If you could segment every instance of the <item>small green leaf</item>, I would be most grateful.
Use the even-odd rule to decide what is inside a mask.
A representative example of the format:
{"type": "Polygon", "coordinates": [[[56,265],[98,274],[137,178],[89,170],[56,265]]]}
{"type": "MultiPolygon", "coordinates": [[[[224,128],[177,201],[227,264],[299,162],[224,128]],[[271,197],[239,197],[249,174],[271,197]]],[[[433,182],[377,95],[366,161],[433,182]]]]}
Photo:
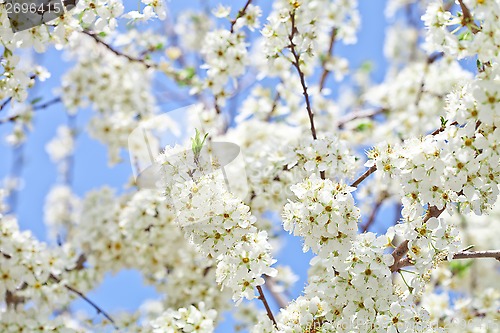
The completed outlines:
{"type": "Polygon", "coordinates": [[[35,98],[30,102],[32,106],[33,105],[34,105],[41,101],[43,99],[42,97],[38,97],[36,98],[35,98]]]}
{"type": "Polygon", "coordinates": [[[467,31],[462,32],[458,37],[459,41],[468,41],[472,40],[472,36],[471,32],[467,30],[467,31]]]}
{"type": "Polygon", "coordinates": [[[472,266],[473,262],[474,261],[471,260],[467,261],[451,261],[449,264],[450,269],[452,273],[458,275],[459,277],[463,277],[471,266],[472,266]]]}
{"type": "Polygon", "coordinates": [[[202,140],[200,137],[200,133],[197,128],[196,130],[195,128],[195,134],[194,138],[191,138],[192,144],[192,150],[196,158],[199,157],[199,153],[200,154],[206,139],[208,135],[208,133],[205,134],[202,140]]]}
{"type": "Polygon", "coordinates": [[[13,55],[12,51],[6,47],[4,49],[4,57],[8,57],[13,55]]]}
{"type": "Polygon", "coordinates": [[[440,116],[441,128],[445,128],[448,121],[449,120],[447,120],[442,116],[440,116]]]}
{"type": "Polygon", "coordinates": [[[359,132],[362,132],[367,130],[371,128],[372,126],[372,124],[368,122],[366,123],[360,123],[360,124],[356,126],[355,130],[359,132]]]}
{"type": "Polygon", "coordinates": [[[371,72],[373,69],[373,63],[370,61],[366,61],[364,62],[363,62],[360,68],[361,71],[366,72],[371,72]]]}

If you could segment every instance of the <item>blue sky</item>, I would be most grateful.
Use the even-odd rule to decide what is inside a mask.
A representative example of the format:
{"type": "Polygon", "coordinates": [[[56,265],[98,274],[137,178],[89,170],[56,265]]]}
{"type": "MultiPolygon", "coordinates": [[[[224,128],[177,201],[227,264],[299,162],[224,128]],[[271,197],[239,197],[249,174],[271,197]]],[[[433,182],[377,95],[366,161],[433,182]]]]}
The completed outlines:
{"type": "MultiPolygon", "coordinates": [[[[34,120],[34,130],[30,133],[26,144],[23,149],[24,165],[21,171],[24,185],[19,193],[16,211],[22,230],[31,230],[39,239],[46,240],[46,233],[43,221],[43,206],[47,192],[57,181],[57,171],[45,151],[45,144],[55,136],[57,127],[67,121],[67,117],[62,106],[58,104],[37,113],[34,120]]],[[[85,125],[91,114],[91,110],[80,110],[77,117],[77,126],[80,131],[77,142],[74,169],[73,186],[75,193],[81,196],[90,190],[106,185],[121,189],[128,179],[132,171],[128,162],[109,168],[107,162],[107,152],[103,145],[89,137],[85,125]]],[[[360,6],[362,25],[357,45],[335,45],[335,52],[348,58],[353,69],[368,59],[376,66],[372,77],[376,82],[383,79],[386,63],[382,54],[385,29],[386,25],[384,16],[385,0],[360,0],[360,6]]],[[[111,312],[118,310],[134,310],[147,298],[156,296],[152,288],[143,286],[140,275],[136,272],[127,271],[107,278],[105,283],[87,295],[103,308],[111,312]]],[[[38,62],[49,69],[53,76],[47,81],[36,85],[39,87],[31,94],[30,99],[42,96],[46,102],[56,95],[54,91],[60,84],[61,74],[71,67],[71,63],[61,62],[61,53],[52,48],[46,54],[34,56],[38,62]]],[[[278,257],[279,263],[290,265],[296,273],[302,273],[301,279],[292,291],[294,297],[300,294],[303,288],[310,255],[302,253],[301,240],[288,236],[283,250],[278,257]]],[[[14,154],[2,139],[0,143],[0,180],[11,172],[14,154]]],[[[174,14],[185,8],[199,9],[199,2],[195,0],[187,1],[172,1],[168,3],[174,14]]],[[[13,128],[10,124],[0,125],[0,138],[4,138],[13,128]]],[[[216,332],[232,332],[231,320],[227,320],[216,332]]],[[[88,309],[91,314],[92,309],[79,300],[74,307],[88,309]]],[[[232,1],[233,9],[243,5],[245,1],[232,1]]],[[[392,207],[383,213],[379,217],[392,216],[392,207]]],[[[0,120],[5,114],[5,109],[0,115],[0,120]]]]}

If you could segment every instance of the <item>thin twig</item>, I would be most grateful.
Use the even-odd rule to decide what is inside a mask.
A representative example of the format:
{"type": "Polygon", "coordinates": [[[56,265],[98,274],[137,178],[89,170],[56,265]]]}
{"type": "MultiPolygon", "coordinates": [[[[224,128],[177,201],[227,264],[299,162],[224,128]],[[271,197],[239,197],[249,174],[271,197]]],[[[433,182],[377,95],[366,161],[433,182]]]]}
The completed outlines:
{"type": "Polygon", "coordinates": [[[371,118],[375,116],[383,113],[387,111],[387,109],[383,108],[376,108],[378,109],[373,109],[356,112],[352,112],[347,114],[340,119],[337,124],[338,128],[342,128],[345,124],[357,119],[366,118],[371,118]]]}
{"type": "Polygon", "coordinates": [[[239,19],[245,15],[246,11],[251,3],[253,1],[251,0],[247,0],[246,4],[244,6],[238,13],[236,17],[236,18],[231,21],[231,25],[230,32],[232,33],[234,32],[234,28],[237,21],[239,19]]]}
{"type": "Polygon", "coordinates": [[[272,321],[275,327],[277,328],[277,323],[265,297],[264,293],[261,286],[258,286],[256,287],[259,293],[259,297],[258,297],[262,302],[266,310],[268,318],[272,321]]]}
{"type": "Polygon", "coordinates": [[[12,98],[12,97],[13,96],[9,97],[0,105],[0,111],[4,109],[6,106],[7,105],[11,102],[12,98]]]}
{"type": "Polygon", "coordinates": [[[136,58],[121,52],[117,50],[107,43],[98,37],[96,33],[86,30],[84,30],[81,32],[93,38],[97,43],[102,45],[108,49],[110,51],[116,55],[127,59],[131,62],[140,63],[147,67],[147,68],[151,68],[155,67],[154,65],[147,63],[144,59],[136,58]]]}
{"type": "MultiPolygon", "coordinates": [[[[303,72],[300,67],[300,56],[295,49],[295,45],[293,41],[294,36],[297,31],[295,24],[295,10],[291,14],[291,21],[292,25],[291,30],[291,34],[289,35],[290,47],[291,52],[294,58],[294,61],[292,61],[293,66],[295,67],[299,75],[304,97],[305,99],[307,112],[309,117],[311,133],[314,140],[317,140],[317,136],[314,121],[314,114],[312,110],[310,99],[307,86],[305,80],[305,76],[303,72]]],[[[325,172],[321,170],[320,175],[321,179],[326,179],[325,172]]]]}
{"type": "MultiPolygon", "coordinates": [[[[291,19],[291,32],[289,36],[290,46],[290,50],[294,58],[294,61],[292,61],[293,66],[295,67],[299,75],[302,88],[310,123],[311,133],[314,140],[317,140],[317,136],[314,121],[314,114],[311,107],[310,96],[309,98],[308,89],[305,80],[305,76],[303,72],[300,67],[300,56],[297,52],[295,48],[296,45],[294,44],[293,39],[295,35],[298,31],[295,24],[295,11],[290,13],[291,19]]],[[[325,171],[320,171],[320,176],[322,180],[326,179],[325,171]]]]}
{"type": "Polygon", "coordinates": [[[33,105],[33,110],[39,110],[44,109],[48,107],[58,103],[62,101],[60,97],[57,97],[42,104],[38,104],[34,106],[33,105]]]}
{"type": "MultiPolygon", "coordinates": [[[[452,260],[464,259],[487,258],[491,258],[500,261],[500,250],[496,250],[492,251],[465,251],[454,254],[452,260]]],[[[412,259],[407,257],[403,260],[399,261],[394,270],[397,271],[405,267],[412,266],[413,264],[412,259]]]]}
{"type": "Polygon", "coordinates": [[[457,253],[453,256],[453,259],[461,259],[482,258],[493,258],[500,261],[500,250],[491,250],[487,251],[465,251],[457,253]]]}
{"type": "Polygon", "coordinates": [[[369,218],[365,225],[363,225],[362,229],[362,233],[366,232],[372,225],[375,222],[377,214],[381,207],[384,201],[387,197],[386,193],[382,193],[382,195],[380,199],[378,200],[377,201],[373,208],[369,218]]]}
{"type": "Polygon", "coordinates": [[[358,187],[361,182],[363,181],[373,173],[377,170],[377,168],[375,164],[368,169],[356,180],[349,186],[354,187],[358,187]]]}
{"type": "MultiPolygon", "coordinates": [[[[323,90],[326,83],[327,78],[330,72],[326,67],[326,60],[324,60],[322,65],[323,69],[320,80],[319,86],[319,90],[322,91],[323,90]]],[[[334,46],[337,33],[337,29],[338,28],[334,27],[331,32],[330,37],[328,52],[327,51],[328,57],[331,57],[333,50],[333,46],[334,46]]]]}
{"type": "Polygon", "coordinates": [[[304,74],[300,67],[300,56],[297,52],[295,48],[296,45],[294,44],[293,39],[296,33],[297,33],[297,29],[295,25],[295,11],[289,14],[291,15],[291,23],[292,25],[291,30],[291,34],[289,35],[290,47],[291,54],[292,54],[295,60],[291,62],[296,69],[299,75],[304,97],[306,103],[306,107],[309,117],[312,136],[315,141],[317,138],[316,131],[314,123],[314,115],[311,107],[310,98],[308,92],[304,74]]]}
{"type": "MultiPolygon", "coordinates": [[[[393,252],[392,255],[394,259],[394,263],[390,268],[391,272],[395,272],[398,268],[400,264],[401,259],[406,255],[409,250],[408,246],[409,242],[408,240],[404,240],[393,252]]],[[[427,213],[422,222],[425,223],[430,219],[434,217],[438,217],[444,212],[445,208],[439,209],[435,206],[429,206],[427,213]]]]}
{"type": "MultiPolygon", "coordinates": [[[[84,294],[71,286],[67,285],[68,284],[63,284],[64,287],[70,291],[77,295],[84,300],[96,310],[98,314],[102,314],[107,320],[111,322],[115,329],[118,329],[115,322],[111,316],[99,306],[91,300],[84,294]]],[[[62,281],[51,273],[50,277],[54,280],[59,283],[62,281]]]]}
{"type": "MultiPolygon", "coordinates": [[[[48,107],[58,103],[62,101],[60,97],[57,97],[53,99],[42,104],[38,104],[33,106],[33,110],[40,110],[48,108],[48,107]]],[[[6,123],[15,121],[23,116],[23,114],[16,114],[4,119],[0,119],[0,125],[6,123]]]]}

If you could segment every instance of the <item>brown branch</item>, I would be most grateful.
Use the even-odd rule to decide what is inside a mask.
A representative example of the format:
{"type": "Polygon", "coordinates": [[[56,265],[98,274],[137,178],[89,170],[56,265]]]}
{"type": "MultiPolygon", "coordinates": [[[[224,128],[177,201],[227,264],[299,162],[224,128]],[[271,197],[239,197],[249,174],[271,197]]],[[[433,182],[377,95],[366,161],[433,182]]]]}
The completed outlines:
{"type": "Polygon", "coordinates": [[[362,228],[362,233],[366,232],[372,225],[375,221],[377,214],[381,207],[384,201],[387,197],[387,193],[384,192],[374,206],[374,207],[367,222],[366,223],[362,228]]]}
{"type": "MultiPolygon", "coordinates": [[[[323,90],[326,83],[327,78],[330,72],[326,67],[326,60],[324,60],[322,65],[323,69],[320,80],[319,86],[319,90],[322,91],[323,90]]],[[[331,57],[333,50],[333,46],[334,46],[337,33],[337,29],[338,28],[334,27],[331,32],[330,37],[328,52],[327,51],[328,57],[331,57]]]]}
{"type": "Polygon", "coordinates": [[[299,75],[304,97],[306,103],[306,107],[309,117],[312,136],[315,141],[317,138],[316,131],[314,123],[314,115],[311,107],[310,98],[308,92],[304,74],[300,67],[300,56],[297,52],[295,48],[296,45],[294,44],[293,39],[296,33],[297,33],[297,29],[295,25],[295,11],[290,13],[292,26],[291,29],[291,34],[289,35],[290,47],[291,54],[292,54],[295,60],[291,62],[296,69],[299,75]]]}
{"type": "MultiPolygon", "coordinates": [[[[434,136],[444,131],[445,130],[445,126],[444,128],[443,126],[439,128],[432,132],[430,135],[434,136]]],[[[457,125],[458,123],[459,122],[455,121],[451,123],[450,126],[457,125]]]]}
{"type": "MultiPolygon", "coordinates": [[[[46,102],[42,104],[38,104],[33,106],[33,110],[40,110],[48,108],[48,107],[58,103],[62,101],[60,97],[57,97],[53,99],[46,102]]],[[[3,124],[10,122],[16,121],[17,119],[22,118],[23,114],[16,114],[4,119],[0,119],[0,125],[3,124]]]]}
{"type": "MultiPolygon", "coordinates": [[[[390,268],[392,273],[393,272],[397,271],[400,264],[402,258],[406,255],[409,250],[408,246],[409,242],[408,240],[404,240],[393,252],[392,255],[394,259],[394,263],[390,268]]],[[[427,213],[423,220],[423,223],[427,222],[430,218],[434,217],[438,217],[444,212],[445,208],[439,209],[435,206],[429,206],[427,213]]]]}
{"type": "Polygon", "coordinates": [[[236,17],[231,21],[231,25],[230,32],[232,33],[234,32],[234,28],[237,21],[239,19],[245,15],[246,11],[251,3],[253,1],[251,0],[247,0],[246,4],[244,6],[238,13],[236,17]]]}
{"type": "Polygon", "coordinates": [[[373,173],[377,170],[377,169],[376,165],[374,165],[368,169],[356,180],[349,186],[354,187],[358,187],[361,182],[363,181],[373,173]]]}
{"type": "Polygon", "coordinates": [[[439,59],[445,54],[441,52],[439,53],[435,53],[429,56],[426,61],[425,66],[424,72],[421,80],[420,85],[414,104],[417,108],[418,107],[423,95],[425,91],[425,87],[426,73],[428,69],[429,66],[439,59]]]}
{"type": "MultiPolygon", "coordinates": [[[[454,254],[452,260],[464,259],[487,258],[491,258],[500,261],[500,250],[490,251],[465,251],[454,254]]],[[[403,260],[399,261],[397,265],[393,268],[397,271],[405,267],[412,266],[413,264],[412,260],[408,257],[403,260]]]]}
{"type": "Polygon", "coordinates": [[[13,96],[9,97],[0,105],[0,111],[4,109],[12,100],[12,97],[13,96]]]}
{"type": "MultiPolygon", "coordinates": [[[[355,181],[349,186],[354,187],[358,187],[360,183],[377,170],[377,169],[376,165],[374,165],[368,169],[355,181]]],[[[441,132],[445,130],[443,129],[445,128],[441,127],[429,134],[433,136],[436,135],[441,132]]],[[[452,123],[449,125],[454,125],[458,124],[456,121],[452,123]]]]}
{"type": "Polygon", "coordinates": [[[258,286],[256,287],[259,293],[259,295],[258,299],[260,299],[265,307],[268,318],[272,321],[275,327],[277,328],[277,323],[274,317],[266,299],[263,291],[261,286],[258,286]]]}
{"type": "Polygon", "coordinates": [[[127,59],[131,62],[139,63],[143,64],[146,68],[151,68],[155,67],[154,65],[147,63],[144,59],[136,58],[121,52],[117,50],[107,43],[98,37],[96,33],[86,30],[84,30],[81,32],[93,38],[97,43],[102,45],[117,56],[126,58],[127,59]]]}
{"type": "Polygon", "coordinates": [[[475,34],[481,30],[477,28],[474,25],[474,19],[470,11],[466,5],[464,4],[462,0],[458,0],[458,2],[461,8],[463,16],[461,22],[462,26],[470,28],[471,32],[475,34]],[[472,24],[470,27],[468,25],[472,24]]]}
{"type": "Polygon", "coordinates": [[[338,127],[341,128],[346,124],[354,120],[364,118],[370,118],[388,111],[387,109],[383,108],[379,108],[377,109],[373,109],[362,111],[356,112],[352,112],[347,114],[340,119],[337,124],[338,127]]]}
{"type": "MultiPolygon", "coordinates": [[[[310,98],[308,93],[308,89],[305,80],[305,76],[303,72],[300,67],[300,56],[297,52],[295,48],[296,45],[294,44],[293,39],[295,35],[298,31],[295,24],[295,11],[290,13],[291,19],[291,33],[289,36],[290,46],[290,50],[294,58],[294,61],[292,61],[293,66],[295,67],[299,75],[304,97],[305,99],[307,112],[309,117],[311,133],[314,140],[317,140],[317,136],[314,121],[314,114],[311,107],[310,98]]],[[[320,176],[322,180],[326,179],[325,171],[320,171],[320,176]]]]}
{"type": "Polygon", "coordinates": [[[483,258],[493,258],[500,261],[500,250],[491,250],[487,251],[465,251],[457,253],[453,256],[453,259],[462,259],[483,258]]]}
{"type": "MultiPolygon", "coordinates": [[[[110,315],[95,303],[91,300],[84,294],[76,289],[66,284],[62,284],[65,288],[77,295],[84,300],[96,310],[98,314],[102,314],[115,328],[116,329],[118,329],[115,322],[110,315]]],[[[61,284],[61,280],[52,274],[49,276],[55,281],[61,284]]]]}

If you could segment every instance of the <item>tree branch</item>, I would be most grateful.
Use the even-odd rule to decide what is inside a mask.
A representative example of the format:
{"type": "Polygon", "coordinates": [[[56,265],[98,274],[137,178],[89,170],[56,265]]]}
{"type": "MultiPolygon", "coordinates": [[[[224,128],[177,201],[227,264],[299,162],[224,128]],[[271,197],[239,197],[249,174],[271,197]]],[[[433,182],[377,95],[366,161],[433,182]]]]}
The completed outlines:
{"type": "Polygon", "coordinates": [[[6,106],[7,105],[11,102],[12,98],[12,97],[13,96],[9,97],[0,105],[0,111],[4,109],[6,106]]]}
{"type": "Polygon", "coordinates": [[[381,196],[374,206],[374,207],[370,215],[369,219],[366,223],[362,228],[362,233],[366,232],[371,227],[375,220],[378,212],[380,209],[384,201],[387,197],[387,193],[383,192],[381,196]]]}
{"type": "Polygon", "coordinates": [[[291,54],[293,55],[294,59],[292,62],[293,65],[296,69],[299,75],[304,97],[306,103],[306,107],[309,117],[312,136],[315,141],[317,137],[314,121],[314,115],[312,110],[309,96],[304,74],[300,67],[300,56],[297,52],[295,48],[296,45],[294,44],[293,39],[296,33],[297,33],[297,29],[295,25],[295,10],[290,14],[292,27],[291,28],[291,34],[289,35],[290,47],[291,54]]]}
{"type": "Polygon", "coordinates": [[[131,62],[140,63],[144,65],[145,67],[150,68],[157,67],[153,65],[148,63],[143,59],[135,58],[131,56],[121,52],[112,47],[112,46],[105,42],[101,39],[93,32],[86,30],[84,30],[81,32],[93,38],[98,44],[102,45],[110,51],[116,55],[120,57],[124,57],[130,61],[131,62]]]}
{"type": "Polygon", "coordinates": [[[470,11],[466,5],[464,4],[462,0],[458,0],[458,2],[461,8],[463,16],[462,15],[462,20],[461,22],[462,26],[470,28],[471,32],[475,34],[480,31],[474,24],[474,19],[470,11]],[[470,27],[468,26],[471,25],[470,27]]]}
{"type": "Polygon", "coordinates": [[[252,0],[247,0],[246,4],[244,6],[238,13],[236,17],[231,21],[231,25],[230,32],[233,34],[235,25],[238,19],[244,16],[248,7],[252,2],[252,0]]]}
{"type": "MultiPolygon", "coordinates": [[[[112,317],[105,311],[81,292],[74,288],[66,284],[62,284],[65,288],[77,295],[84,300],[96,310],[98,314],[102,314],[107,320],[111,322],[115,329],[119,329],[112,317]]],[[[52,274],[49,276],[55,281],[61,284],[61,280],[52,274]]]]}
{"type": "MultiPolygon", "coordinates": [[[[323,69],[320,80],[319,86],[319,90],[321,91],[323,90],[326,83],[327,78],[330,72],[325,66],[326,64],[326,60],[324,60],[322,65],[323,69]]],[[[331,30],[330,38],[328,52],[328,56],[329,58],[332,54],[333,50],[333,45],[334,47],[337,32],[337,28],[335,27],[331,30]]]]}
{"type": "MultiPolygon", "coordinates": [[[[33,106],[33,110],[40,110],[48,108],[48,107],[58,103],[62,101],[60,97],[57,97],[53,99],[46,102],[42,104],[35,105],[33,106]]],[[[0,119],[0,125],[3,124],[10,122],[16,121],[18,119],[22,117],[22,114],[17,114],[15,115],[14,115],[4,119],[0,119]]]]}
{"type": "MultiPolygon", "coordinates": [[[[392,273],[393,272],[397,271],[400,264],[401,259],[406,255],[409,250],[408,246],[409,242],[408,240],[404,240],[393,252],[392,255],[394,259],[394,263],[390,268],[392,273]]],[[[435,206],[429,206],[427,213],[423,220],[423,223],[427,222],[430,218],[434,217],[438,217],[444,212],[445,208],[439,209],[435,206]]]]}
{"type": "MultiPolygon", "coordinates": [[[[289,36],[290,46],[290,50],[294,58],[294,61],[292,61],[293,66],[295,67],[299,75],[304,97],[305,99],[307,112],[309,117],[311,133],[314,140],[317,140],[317,136],[314,121],[314,114],[311,107],[310,98],[308,93],[308,89],[305,80],[305,76],[303,72],[300,67],[300,56],[297,52],[295,48],[296,45],[294,44],[293,39],[298,30],[297,29],[295,23],[295,11],[290,13],[292,26],[291,29],[291,33],[289,36]]],[[[320,175],[321,179],[326,180],[325,171],[320,171],[320,175]]]]}
{"type": "Polygon", "coordinates": [[[376,165],[374,165],[368,169],[356,180],[349,186],[354,187],[358,187],[361,182],[363,181],[373,173],[377,170],[377,169],[376,165]]]}
{"type": "Polygon", "coordinates": [[[258,297],[262,302],[263,303],[266,310],[267,315],[269,319],[273,322],[274,325],[277,329],[277,323],[274,317],[266,299],[263,291],[261,286],[258,286],[256,287],[259,293],[259,297],[258,297]]]}
{"type": "Polygon", "coordinates": [[[348,113],[339,120],[337,124],[338,127],[341,128],[346,124],[354,120],[362,118],[371,118],[379,114],[381,114],[387,111],[387,109],[383,108],[379,108],[377,109],[373,109],[356,112],[354,112],[348,113]]]}
{"type": "MultiPolygon", "coordinates": [[[[500,261],[500,250],[492,250],[488,251],[465,251],[457,253],[453,256],[452,260],[464,259],[487,258],[491,258],[500,261]]],[[[406,258],[403,260],[399,261],[397,265],[393,268],[397,271],[405,267],[411,266],[414,264],[410,258],[406,258]]]]}

